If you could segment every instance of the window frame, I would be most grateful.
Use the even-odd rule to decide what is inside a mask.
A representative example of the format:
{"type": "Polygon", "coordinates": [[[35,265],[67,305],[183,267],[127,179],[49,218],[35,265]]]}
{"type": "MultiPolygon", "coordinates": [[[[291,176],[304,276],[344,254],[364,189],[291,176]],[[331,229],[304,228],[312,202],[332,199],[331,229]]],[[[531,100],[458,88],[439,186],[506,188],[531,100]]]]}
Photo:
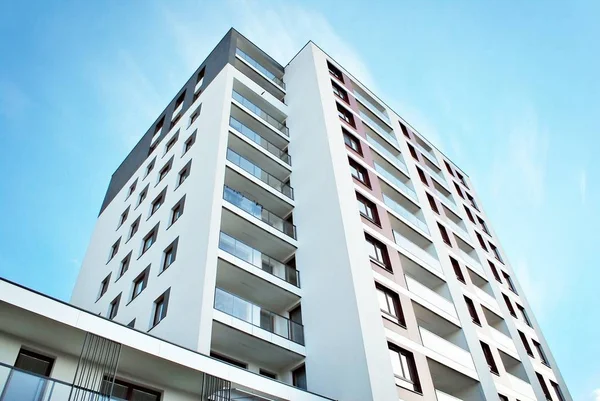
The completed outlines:
{"type": "Polygon", "coordinates": [[[388,352],[392,366],[392,371],[395,377],[408,384],[412,385],[412,391],[420,394],[422,391],[415,359],[414,354],[392,343],[388,342],[388,352]],[[396,368],[401,368],[399,373],[396,368]],[[397,364],[393,360],[397,358],[397,364]]]}
{"type": "Polygon", "coordinates": [[[383,312],[385,316],[390,318],[396,323],[405,328],[407,327],[400,299],[399,294],[380,284],[376,282],[375,285],[379,307],[381,312],[383,312]],[[382,301],[385,300],[385,309],[382,308],[382,301]],[[383,298],[380,297],[380,293],[383,298]]]}
{"type": "Polygon", "coordinates": [[[352,178],[369,188],[371,188],[371,185],[368,170],[363,165],[351,158],[349,158],[349,164],[352,178]],[[354,175],[355,170],[358,176],[354,175]]]}
{"type": "Polygon", "coordinates": [[[339,119],[353,128],[356,129],[356,120],[354,117],[353,113],[347,109],[342,105],[338,102],[336,101],[338,115],[339,119]]]}
{"type": "Polygon", "coordinates": [[[455,275],[458,281],[463,282],[461,283],[466,284],[466,280],[463,272],[458,261],[451,256],[449,256],[455,275]]]}
{"type": "Polygon", "coordinates": [[[182,156],[186,154],[191,148],[194,144],[196,140],[197,129],[195,130],[194,130],[192,134],[188,137],[184,143],[183,153],[182,156]]]}
{"type": "Polygon", "coordinates": [[[389,255],[387,248],[382,242],[376,239],[370,235],[365,233],[365,239],[366,243],[370,246],[368,253],[370,260],[381,267],[388,271],[393,272],[389,255]],[[371,253],[371,247],[375,252],[375,258],[371,253]],[[379,255],[380,255],[382,260],[379,260],[379,255]]]}
{"type": "Polygon", "coordinates": [[[133,284],[132,289],[132,293],[131,298],[129,302],[130,302],[137,298],[147,287],[147,285],[149,277],[149,273],[151,265],[148,265],[132,282],[133,284]],[[141,282],[142,287],[139,292],[136,293],[136,289],[139,282],[141,282]]]}
{"type": "Polygon", "coordinates": [[[342,131],[345,145],[354,152],[362,156],[363,155],[362,148],[361,144],[359,139],[358,139],[347,130],[346,129],[342,127],[342,131]],[[355,144],[356,148],[353,146],[355,144]]]}
{"type": "Polygon", "coordinates": [[[110,302],[107,317],[109,320],[113,320],[117,315],[118,314],[121,296],[122,293],[120,293],[110,302]]]}
{"type": "Polygon", "coordinates": [[[481,327],[482,326],[481,321],[479,317],[474,303],[473,300],[466,296],[464,296],[464,299],[471,318],[473,323],[481,327]]]}
{"type": "Polygon", "coordinates": [[[482,341],[480,341],[480,344],[485,358],[491,373],[492,373],[499,376],[499,372],[492,352],[490,346],[482,341]]]}
{"type": "Polygon", "coordinates": [[[177,178],[177,182],[176,189],[180,187],[187,179],[190,176],[191,172],[191,160],[186,163],[186,164],[179,172],[177,178]]]}
{"type": "Polygon", "coordinates": [[[145,254],[148,250],[150,250],[152,246],[156,243],[158,234],[159,225],[158,223],[143,237],[142,244],[142,249],[140,255],[140,257],[145,254]],[[150,245],[146,247],[147,242],[151,239],[152,239],[150,245]]]}
{"type": "Polygon", "coordinates": [[[178,247],[178,243],[179,237],[178,237],[170,243],[165,249],[162,256],[161,265],[159,275],[169,268],[176,260],[178,247]]]}
{"type": "Polygon", "coordinates": [[[370,200],[360,193],[356,192],[356,196],[359,206],[359,213],[360,215],[374,224],[380,226],[379,214],[377,208],[376,204],[370,200]],[[360,205],[363,205],[365,210],[368,213],[364,213],[361,209],[360,205]],[[370,212],[371,215],[369,215],[369,210],[370,212]]]}
{"type": "Polygon", "coordinates": [[[152,320],[152,324],[151,329],[155,327],[167,317],[168,310],[168,306],[170,295],[170,287],[154,301],[152,320]]]}
{"type": "Polygon", "coordinates": [[[110,285],[110,281],[112,273],[113,272],[109,272],[109,274],[101,281],[101,285],[100,289],[99,294],[96,300],[97,301],[107,292],[110,285]]]}

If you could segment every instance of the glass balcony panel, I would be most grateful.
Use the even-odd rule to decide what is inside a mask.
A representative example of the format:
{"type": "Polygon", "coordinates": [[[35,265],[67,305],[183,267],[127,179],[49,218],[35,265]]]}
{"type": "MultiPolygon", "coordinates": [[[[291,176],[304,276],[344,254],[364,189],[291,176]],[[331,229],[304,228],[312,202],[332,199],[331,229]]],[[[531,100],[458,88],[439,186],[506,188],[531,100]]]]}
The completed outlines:
{"type": "Polygon", "coordinates": [[[259,71],[269,79],[282,88],[285,89],[285,84],[282,79],[279,78],[274,74],[268,70],[257,61],[252,58],[248,54],[237,48],[235,54],[241,58],[253,67],[259,71]]]}
{"type": "Polygon", "coordinates": [[[359,111],[361,118],[372,128],[379,134],[386,139],[397,146],[398,146],[397,140],[393,133],[387,132],[380,124],[376,122],[363,111],[359,111]]]}
{"type": "Polygon", "coordinates": [[[407,175],[409,174],[407,167],[403,160],[402,161],[401,156],[397,156],[392,153],[388,150],[382,145],[373,138],[367,135],[367,139],[368,143],[376,149],[379,153],[388,158],[390,162],[396,166],[396,167],[407,175]]]}
{"type": "Polygon", "coordinates": [[[429,230],[426,223],[421,220],[413,214],[403,206],[390,198],[387,195],[383,194],[383,199],[385,204],[397,213],[403,217],[417,227],[429,235],[429,230]]]}
{"type": "Polygon", "coordinates": [[[238,102],[249,110],[254,114],[276,128],[285,135],[289,137],[289,129],[281,122],[266,112],[246,98],[234,90],[232,93],[232,98],[238,102]]]}
{"type": "Polygon", "coordinates": [[[230,117],[230,126],[258,145],[289,165],[291,165],[291,159],[290,155],[285,152],[242,123],[233,117],[230,117]]]}
{"type": "Polygon", "coordinates": [[[358,91],[354,90],[353,93],[356,99],[357,99],[365,106],[371,111],[384,121],[390,124],[390,120],[388,116],[382,111],[378,108],[370,101],[358,91]]]}
{"type": "Polygon", "coordinates": [[[393,184],[397,186],[401,191],[413,200],[417,201],[417,196],[414,190],[405,183],[383,168],[383,167],[376,163],[374,163],[375,169],[377,172],[393,184]]]}

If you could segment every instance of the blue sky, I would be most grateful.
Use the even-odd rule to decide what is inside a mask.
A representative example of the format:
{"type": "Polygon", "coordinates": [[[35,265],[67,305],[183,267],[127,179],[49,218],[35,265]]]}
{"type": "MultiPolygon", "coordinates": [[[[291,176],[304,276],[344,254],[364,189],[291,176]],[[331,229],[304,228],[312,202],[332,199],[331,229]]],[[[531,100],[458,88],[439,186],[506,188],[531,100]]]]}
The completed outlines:
{"type": "Polygon", "coordinates": [[[310,39],[343,64],[432,141],[470,175],[540,323],[576,401],[600,401],[600,270],[595,253],[598,247],[600,165],[599,161],[600,69],[600,2],[412,1],[369,2],[275,1],[170,2],[109,0],[101,2],[9,2],[0,13],[0,165],[0,275],[62,299],[68,299],[112,172],[190,75],[232,25],[284,64],[310,39]]]}

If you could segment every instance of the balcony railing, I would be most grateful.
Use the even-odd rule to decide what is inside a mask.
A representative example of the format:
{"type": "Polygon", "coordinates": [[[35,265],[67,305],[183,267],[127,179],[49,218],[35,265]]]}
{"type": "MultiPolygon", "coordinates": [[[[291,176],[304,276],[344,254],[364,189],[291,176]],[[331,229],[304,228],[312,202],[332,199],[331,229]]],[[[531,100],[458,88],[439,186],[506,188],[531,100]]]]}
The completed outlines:
{"type": "Polygon", "coordinates": [[[389,172],[384,168],[378,164],[374,162],[375,169],[377,172],[393,184],[397,186],[401,191],[413,200],[418,201],[417,196],[415,191],[406,184],[389,172]]]}
{"type": "Polygon", "coordinates": [[[296,240],[296,226],[288,222],[264,208],[259,204],[243,195],[239,192],[229,187],[225,186],[224,188],[223,199],[234,205],[278,230],[296,240]]]}
{"type": "Polygon", "coordinates": [[[452,227],[461,234],[467,238],[470,238],[468,233],[467,230],[452,220],[448,218],[446,221],[452,227]]]}
{"type": "Polygon", "coordinates": [[[376,122],[365,113],[361,110],[359,113],[362,119],[368,123],[371,128],[372,128],[378,133],[389,141],[397,146],[398,146],[398,143],[396,138],[393,133],[388,132],[382,128],[380,124],[376,122]]]}
{"type": "Polygon", "coordinates": [[[460,253],[464,261],[469,265],[479,270],[481,270],[481,263],[466,252],[461,249],[460,253]]]}
{"type": "Polygon", "coordinates": [[[376,107],[365,97],[357,91],[353,91],[353,93],[356,99],[357,99],[365,106],[371,111],[384,121],[388,123],[389,125],[390,121],[390,120],[388,116],[383,112],[376,107]]]}
{"type": "Polygon", "coordinates": [[[495,329],[495,328],[491,326],[489,327],[492,338],[499,344],[514,353],[518,353],[514,343],[512,339],[503,333],[495,329]]]}
{"type": "Polygon", "coordinates": [[[426,164],[424,164],[420,165],[434,177],[437,177],[438,180],[445,184],[447,184],[447,182],[445,178],[441,172],[435,170],[426,164]]]}
{"type": "Polygon", "coordinates": [[[441,268],[439,260],[428,252],[402,235],[400,232],[393,230],[394,239],[397,245],[398,245],[422,261],[431,268],[441,272],[441,268]]]}
{"type": "Polygon", "coordinates": [[[266,255],[258,250],[253,248],[229,235],[221,232],[219,240],[219,248],[224,251],[252,265],[297,287],[300,287],[299,272],[294,268],[266,255]]]}
{"type": "Polygon", "coordinates": [[[494,310],[499,310],[499,306],[497,300],[479,287],[474,287],[474,291],[475,293],[482,303],[486,304],[486,306],[494,310]]]}
{"type": "Polygon", "coordinates": [[[453,211],[457,211],[456,204],[454,200],[451,195],[446,195],[435,187],[431,187],[431,189],[441,200],[445,200],[449,203],[448,204],[453,211]]]}
{"type": "Polygon", "coordinates": [[[438,163],[437,158],[432,150],[427,149],[422,145],[418,142],[415,142],[416,146],[425,154],[429,156],[429,158],[434,164],[438,165],[438,163]]]}
{"type": "Polygon", "coordinates": [[[276,84],[285,90],[285,84],[282,79],[279,78],[247,54],[238,48],[236,50],[236,55],[238,56],[253,67],[259,71],[268,78],[276,84]]]}
{"type": "Polygon", "coordinates": [[[281,122],[266,112],[246,98],[234,90],[232,94],[232,98],[248,109],[253,113],[270,124],[275,127],[286,136],[289,136],[289,129],[281,122]]]}
{"type": "Polygon", "coordinates": [[[535,400],[536,396],[532,387],[530,383],[526,382],[519,378],[507,372],[507,377],[512,389],[517,392],[525,396],[530,399],[535,400]]]}
{"type": "Polygon", "coordinates": [[[292,188],[275,177],[266,172],[248,160],[238,154],[229,148],[227,150],[227,160],[238,166],[255,177],[291,199],[294,199],[292,188]]]}
{"type": "Polygon", "coordinates": [[[457,318],[456,310],[455,309],[453,303],[448,300],[436,292],[425,286],[416,280],[409,276],[405,275],[407,286],[410,291],[424,300],[428,302],[439,309],[453,317],[457,318]]]}
{"type": "Polygon", "coordinates": [[[265,309],[219,288],[216,288],[215,295],[214,306],[217,310],[255,326],[299,344],[304,345],[304,340],[303,325],[265,309]]]}
{"type": "Polygon", "coordinates": [[[443,356],[448,358],[461,365],[470,369],[474,370],[474,364],[470,353],[462,348],[431,332],[422,327],[419,327],[422,341],[424,346],[438,353],[443,356]]]}
{"type": "Polygon", "coordinates": [[[383,146],[374,139],[371,136],[367,135],[367,139],[368,143],[372,146],[381,154],[389,159],[391,163],[397,167],[407,175],[410,176],[406,165],[400,157],[396,156],[389,151],[383,146]]]}
{"type": "Polygon", "coordinates": [[[230,126],[261,147],[266,150],[270,153],[289,165],[291,165],[291,156],[279,148],[245,125],[233,117],[230,117],[230,126]]]}
{"type": "Polygon", "coordinates": [[[436,395],[437,401],[463,401],[463,400],[445,393],[440,391],[441,390],[436,390],[436,395]]]}
{"type": "Polygon", "coordinates": [[[429,234],[429,230],[426,223],[421,220],[407,209],[403,206],[390,198],[387,195],[383,194],[383,199],[385,204],[397,213],[403,217],[421,230],[428,234],[429,234]]]}

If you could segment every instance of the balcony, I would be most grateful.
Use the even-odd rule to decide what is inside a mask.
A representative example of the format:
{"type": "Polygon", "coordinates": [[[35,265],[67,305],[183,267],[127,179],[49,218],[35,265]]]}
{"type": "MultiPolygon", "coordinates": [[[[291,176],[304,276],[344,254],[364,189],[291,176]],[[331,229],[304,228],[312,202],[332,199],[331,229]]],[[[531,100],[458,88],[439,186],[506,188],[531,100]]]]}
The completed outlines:
{"type": "Polygon", "coordinates": [[[359,114],[362,120],[373,130],[392,144],[398,146],[397,140],[392,129],[388,127],[385,123],[381,122],[377,122],[378,118],[373,113],[363,106],[359,105],[359,114]]]}
{"type": "Polygon", "coordinates": [[[388,160],[392,164],[401,171],[408,177],[410,177],[407,167],[400,152],[395,148],[393,152],[387,148],[393,148],[389,145],[385,145],[381,143],[377,140],[371,135],[367,134],[367,142],[382,156],[388,160]]]}
{"type": "Polygon", "coordinates": [[[426,223],[418,217],[417,217],[416,213],[422,213],[419,208],[413,205],[413,209],[414,208],[418,209],[414,212],[410,211],[407,206],[405,202],[401,203],[395,200],[389,195],[383,192],[383,200],[385,205],[387,206],[400,216],[405,219],[426,234],[429,235],[429,230],[426,223]]]}
{"type": "Polygon", "coordinates": [[[230,127],[234,129],[241,134],[263,149],[283,162],[291,166],[291,156],[285,151],[281,149],[259,134],[232,116],[230,119],[230,127]]]}
{"type": "Polygon", "coordinates": [[[417,148],[422,152],[424,156],[436,166],[439,167],[439,165],[437,159],[433,150],[432,147],[423,140],[417,135],[415,135],[417,148]]]}
{"type": "Polygon", "coordinates": [[[537,400],[533,389],[530,383],[508,373],[507,377],[511,387],[515,392],[519,393],[532,400],[537,400]]]}
{"type": "Polygon", "coordinates": [[[500,311],[498,304],[498,303],[495,298],[482,289],[478,287],[474,287],[474,290],[475,294],[480,301],[489,308],[494,311],[500,311]]]}
{"type": "Polygon", "coordinates": [[[437,362],[431,358],[427,358],[429,369],[435,390],[437,401],[479,401],[485,399],[476,375],[467,375],[437,362]]]}
{"type": "Polygon", "coordinates": [[[449,299],[449,294],[444,281],[437,279],[436,283],[431,277],[428,281],[433,284],[437,284],[437,291],[426,286],[410,276],[405,275],[406,282],[408,290],[411,292],[423,301],[425,306],[434,311],[438,310],[445,314],[446,314],[453,318],[458,319],[453,303],[449,299]],[[440,293],[445,293],[447,297],[440,295],[440,293]]]}
{"type": "MultiPolygon", "coordinates": [[[[404,181],[400,178],[389,171],[390,167],[387,169],[380,164],[378,164],[385,161],[381,160],[380,162],[374,161],[374,166],[376,171],[384,178],[390,183],[396,186],[403,194],[408,196],[411,199],[416,202],[419,202],[415,191],[410,185],[410,180],[406,178],[406,181],[404,181]]],[[[384,163],[388,164],[387,162],[384,163]]]]}
{"type": "MultiPolygon", "coordinates": [[[[3,401],[63,401],[68,400],[73,385],[46,377],[39,376],[4,364],[0,363],[0,387],[3,401]]],[[[89,397],[95,399],[102,396],[100,394],[92,391],[79,388],[79,395],[86,398],[89,397]]]]}
{"type": "Polygon", "coordinates": [[[289,130],[282,121],[284,119],[278,119],[273,116],[265,111],[260,107],[254,103],[234,89],[232,93],[232,98],[242,106],[244,107],[256,116],[283,134],[289,137],[289,130]]]}
{"type": "Polygon", "coordinates": [[[453,211],[444,205],[441,206],[444,208],[444,214],[446,217],[445,221],[451,226],[456,233],[460,235],[469,240],[471,239],[466,228],[464,221],[453,211]]]}
{"type": "Polygon", "coordinates": [[[474,364],[470,352],[437,335],[430,331],[420,326],[419,330],[424,347],[425,347],[447,359],[460,365],[470,370],[475,370],[474,364]]]}
{"type": "Polygon", "coordinates": [[[296,227],[291,223],[278,216],[266,209],[261,205],[253,200],[245,196],[241,193],[227,186],[224,187],[223,199],[253,216],[259,219],[263,222],[294,239],[296,239],[296,227]]]}
{"type": "Polygon", "coordinates": [[[436,395],[437,401],[463,401],[462,399],[455,397],[445,393],[438,390],[435,391],[436,395]]]}
{"type": "Polygon", "coordinates": [[[372,112],[383,121],[388,124],[391,124],[390,120],[385,111],[381,106],[377,107],[375,100],[369,100],[367,94],[362,94],[360,90],[355,87],[353,91],[355,98],[372,112]]]}
{"type": "Polygon", "coordinates": [[[440,169],[436,167],[431,167],[434,165],[427,159],[425,159],[424,163],[420,164],[432,177],[433,178],[445,186],[447,186],[447,182],[441,170],[440,169]]]}
{"type": "Polygon", "coordinates": [[[445,188],[434,181],[431,189],[438,198],[451,210],[455,213],[459,213],[457,208],[456,203],[453,198],[451,193],[445,188]]]}
{"type": "Polygon", "coordinates": [[[491,335],[492,339],[501,347],[499,348],[504,348],[504,350],[509,352],[513,356],[518,356],[517,350],[512,339],[508,336],[500,331],[491,326],[489,328],[491,335]]]}
{"type": "Polygon", "coordinates": [[[251,161],[237,153],[230,148],[227,148],[227,160],[240,168],[278,192],[293,200],[293,189],[288,185],[284,183],[279,179],[265,171],[251,161]]]}
{"type": "MultiPolygon", "coordinates": [[[[518,360],[503,351],[499,349],[500,358],[507,374],[505,375],[512,389],[516,392],[531,400],[537,400],[533,389],[531,385],[528,381],[528,376],[522,363],[518,360]]],[[[522,400],[522,397],[518,398],[522,400]]]]}
{"type": "Polygon", "coordinates": [[[238,57],[253,68],[263,75],[269,80],[278,86],[285,91],[285,84],[282,79],[277,76],[253,58],[239,48],[236,48],[236,56],[238,57]]]}
{"type": "Polygon", "coordinates": [[[441,271],[441,267],[435,249],[432,242],[415,231],[407,225],[396,219],[391,219],[394,239],[395,243],[419,261],[434,270],[441,271]]]}

